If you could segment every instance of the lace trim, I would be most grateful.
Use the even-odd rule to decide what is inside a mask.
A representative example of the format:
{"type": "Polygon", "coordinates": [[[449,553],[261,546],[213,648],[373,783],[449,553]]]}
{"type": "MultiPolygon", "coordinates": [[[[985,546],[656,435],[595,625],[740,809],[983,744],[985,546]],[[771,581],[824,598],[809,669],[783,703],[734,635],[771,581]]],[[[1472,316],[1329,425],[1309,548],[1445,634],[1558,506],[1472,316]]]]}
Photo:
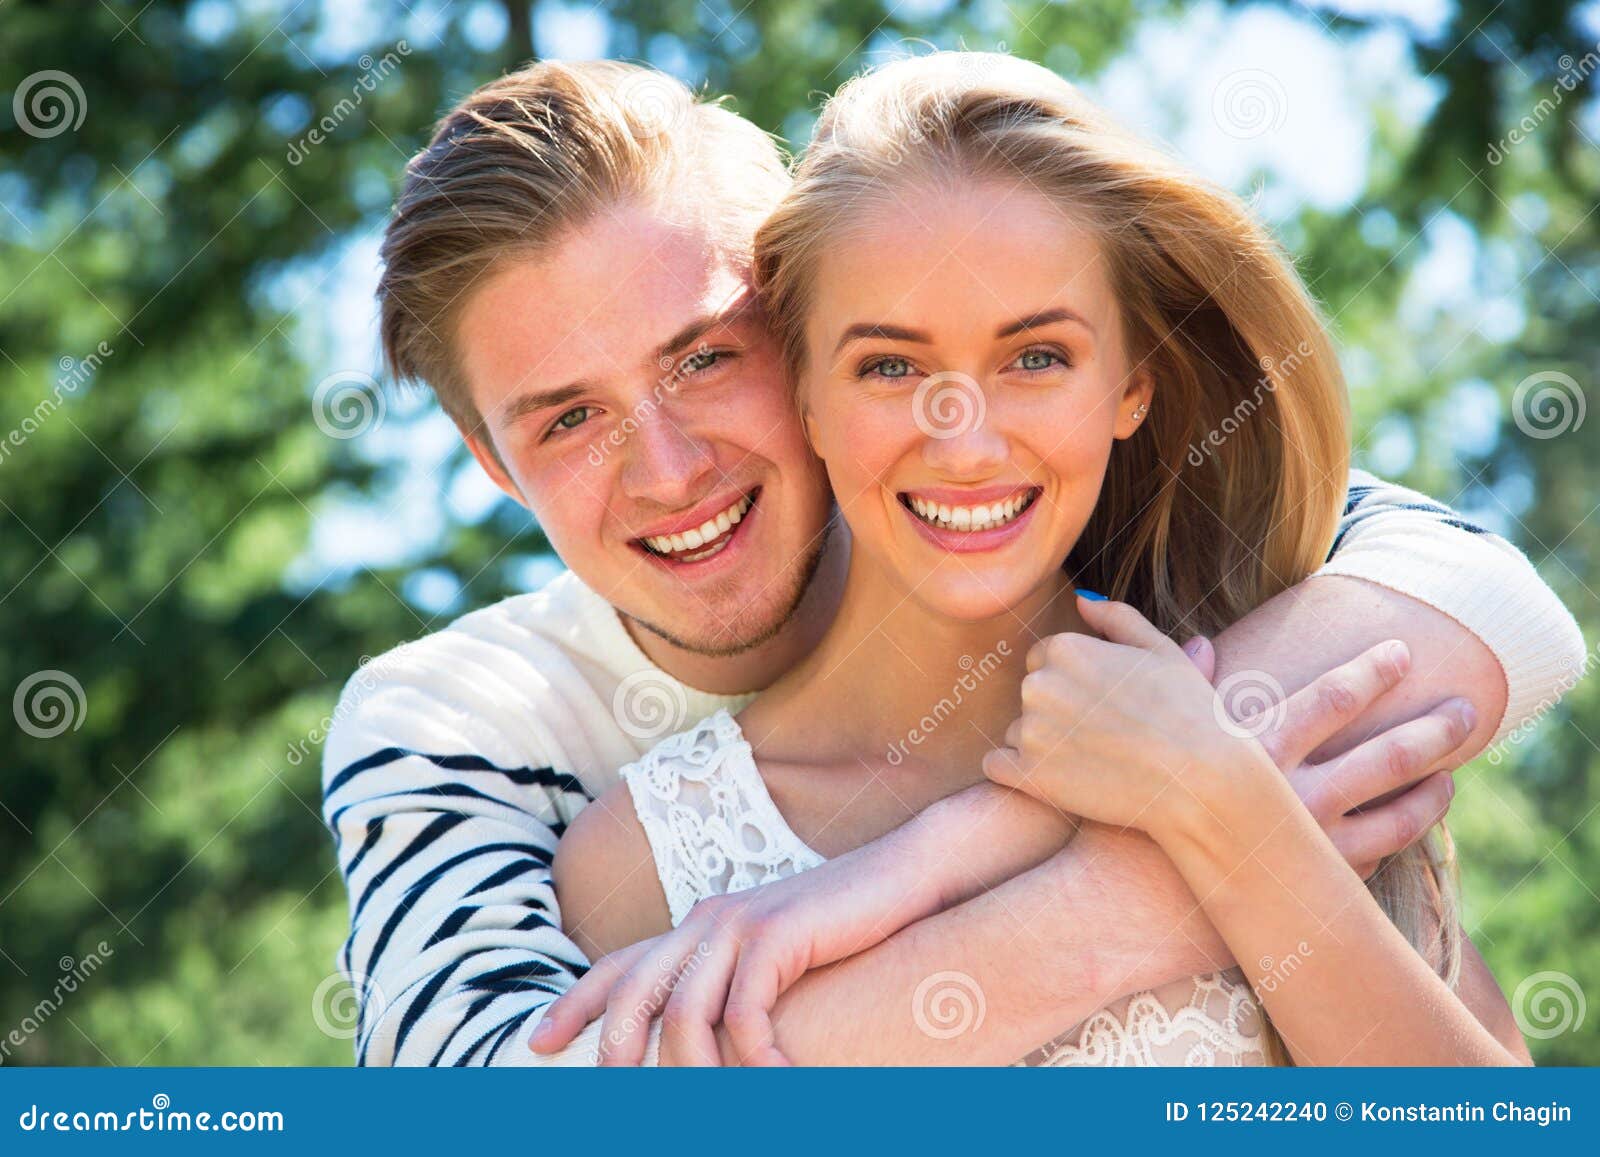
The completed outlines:
{"type": "Polygon", "coordinates": [[[1048,1067],[1257,1066],[1270,1064],[1264,1048],[1264,1023],[1260,1008],[1242,975],[1231,971],[1184,980],[1127,998],[1119,1012],[1116,1005],[1100,1010],[1067,1035],[1026,1058],[1023,1064],[1048,1067]]]}
{"type": "Polygon", "coordinates": [[[754,763],[751,748],[726,709],[663,742],[621,772],[649,842],[674,925],[681,923],[695,903],[708,896],[742,891],[816,866],[824,861],[793,833],[775,806],[754,763]]]}

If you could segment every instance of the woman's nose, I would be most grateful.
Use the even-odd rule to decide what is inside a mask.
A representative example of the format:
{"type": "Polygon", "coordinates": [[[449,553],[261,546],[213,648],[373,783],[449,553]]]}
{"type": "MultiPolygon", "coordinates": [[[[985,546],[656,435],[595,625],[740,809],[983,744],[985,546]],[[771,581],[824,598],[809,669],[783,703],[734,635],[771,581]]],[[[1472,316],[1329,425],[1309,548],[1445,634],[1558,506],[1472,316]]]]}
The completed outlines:
{"type": "Polygon", "coordinates": [[[924,436],[922,453],[928,466],[949,478],[983,478],[1005,463],[1009,455],[1009,444],[990,410],[987,396],[978,381],[969,375],[948,372],[931,376],[922,382],[912,399],[914,421],[924,436]]]}

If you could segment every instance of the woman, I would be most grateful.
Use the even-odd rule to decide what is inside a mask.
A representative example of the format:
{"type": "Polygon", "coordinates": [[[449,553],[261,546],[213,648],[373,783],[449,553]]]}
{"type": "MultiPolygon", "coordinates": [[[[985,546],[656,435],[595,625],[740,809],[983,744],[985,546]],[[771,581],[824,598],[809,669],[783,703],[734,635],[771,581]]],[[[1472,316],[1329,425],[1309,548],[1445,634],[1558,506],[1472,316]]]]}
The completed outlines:
{"type": "MultiPolygon", "coordinates": [[[[814,652],[735,720],[724,713],[667,742],[624,773],[625,786],[582,813],[562,842],[555,869],[566,927],[595,956],[675,926],[699,900],[810,869],[868,843],[933,802],[984,778],[1020,788],[1049,806],[1007,806],[992,839],[915,871],[949,883],[1000,881],[1062,847],[1077,816],[1145,830],[1176,863],[1236,960],[1286,953],[1298,903],[1334,933],[1303,953],[1319,962],[1263,995],[1282,1044],[1237,971],[1135,995],[1039,1053],[1043,1063],[1260,1063],[1271,1058],[1358,1063],[1367,1057],[1337,999],[1375,970],[1390,1059],[1495,1063],[1512,1057],[1453,991],[1462,952],[1447,879],[1426,849],[1385,866],[1369,894],[1317,832],[1256,738],[1271,724],[1218,721],[1209,684],[1166,637],[1215,630],[1311,572],[1327,553],[1343,495],[1349,441],[1342,384],[1328,339],[1293,270],[1241,205],[1120,132],[1052,73],[1006,57],[943,54],[893,65],[847,85],[827,108],[791,192],[757,238],[758,278],[793,371],[804,422],[852,533],[849,578],[835,625],[814,652]],[[915,724],[975,665],[985,673],[954,718],[930,729],[915,724]],[[1132,604],[1099,607],[1072,595],[1075,581],[1132,604]],[[1299,899],[1273,881],[1305,881],[1299,899]]],[[[1412,724],[1414,743],[1443,756],[1471,729],[1463,704],[1412,724]]]]}

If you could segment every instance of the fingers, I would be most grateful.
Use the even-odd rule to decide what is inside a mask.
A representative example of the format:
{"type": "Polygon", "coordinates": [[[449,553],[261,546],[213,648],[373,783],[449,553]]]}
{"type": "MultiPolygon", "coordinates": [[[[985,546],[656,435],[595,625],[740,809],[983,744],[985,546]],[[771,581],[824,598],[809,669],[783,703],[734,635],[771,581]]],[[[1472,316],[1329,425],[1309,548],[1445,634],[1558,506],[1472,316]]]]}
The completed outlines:
{"type": "Polygon", "coordinates": [[[651,951],[640,959],[612,988],[603,1016],[598,1062],[604,1066],[636,1066],[642,1063],[652,1022],[671,996],[681,971],[682,954],[676,946],[677,936],[664,936],[653,942],[651,951]]]}
{"type": "Polygon", "coordinates": [[[747,1067],[769,1067],[786,1066],[790,1063],[777,1048],[770,1013],[784,987],[777,968],[764,961],[742,960],[731,985],[722,1020],[740,1064],[747,1067]]]}
{"type": "Polygon", "coordinates": [[[1381,798],[1412,785],[1440,767],[1466,741],[1477,719],[1472,703],[1460,698],[1445,702],[1427,715],[1395,726],[1325,764],[1307,766],[1290,775],[1291,780],[1313,814],[1330,819],[1351,810],[1373,804],[1381,798]]]}
{"type": "Polygon", "coordinates": [[[984,775],[998,785],[1015,788],[1024,778],[1020,752],[1017,748],[1008,746],[991,750],[983,758],[981,767],[984,775]]]}
{"type": "Polygon", "coordinates": [[[564,994],[551,1004],[529,1042],[532,1051],[544,1054],[552,1053],[565,1047],[591,1022],[603,1013],[613,988],[654,942],[647,940],[603,957],[564,994]]]}
{"type": "Polygon", "coordinates": [[[683,966],[662,1018],[661,1056],[663,1063],[692,1067],[714,1067],[721,1064],[721,1056],[714,1028],[721,1018],[739,953],[737,942],[721,940],[715,946],[702,939],[683,966]]]}
{"type": "Polygon", "coordinates": [[[1448,811],[1455,790],[1453,772],[1436,772],[1402,795],[1378,807],[1343,818],[1330,833],[1335,845],[1348,862],[1366,878],[1379,861],[1408,847],[1444,818],[1448,811]]]}
{"type": "Polygon", "coordinates": [[[1135,608],[1128,604],[1114,601],[1090,599],[1080,594],[1077,600],[1077,609],[1087,625],[1107,641],[1148,650],[1158,650],[1172,646],[1171,641],[1135,608]]]}
{"type": "Polygon", "coordinates": [[[1282,719],[1277,727],[1259,738],[1282,770],[1302,764],[1309,754],[1362,714],[1371,704],[1398,684],[1409,668],[1410,654],[1403,641],[1391,640],[1374,646],[1354,659],[1322,675],[1281,704],[1282,719]]]}
{"type": "Polygon", "coordinates": [[[1208,682],[1214,682],[1216,654],[1211,641],[1204,636],[1196,635],[1182,646],[1183,652],[1208,682]]]}

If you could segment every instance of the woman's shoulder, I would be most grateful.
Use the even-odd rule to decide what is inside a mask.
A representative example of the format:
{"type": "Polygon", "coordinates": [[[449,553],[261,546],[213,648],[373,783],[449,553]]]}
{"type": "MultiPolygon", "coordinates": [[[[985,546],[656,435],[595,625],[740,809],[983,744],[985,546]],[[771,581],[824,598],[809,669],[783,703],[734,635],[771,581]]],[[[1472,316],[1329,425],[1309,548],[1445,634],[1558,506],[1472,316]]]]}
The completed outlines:
{"type": "Polygon", "coordinates": [[[592,960],[633,943],[668,930],[671,925],[665,898],[656,880],[651,845],[634,808],[627,783],[617,783],[582,809],[558,843],[552,869],[564,931],[592,960]]]}

